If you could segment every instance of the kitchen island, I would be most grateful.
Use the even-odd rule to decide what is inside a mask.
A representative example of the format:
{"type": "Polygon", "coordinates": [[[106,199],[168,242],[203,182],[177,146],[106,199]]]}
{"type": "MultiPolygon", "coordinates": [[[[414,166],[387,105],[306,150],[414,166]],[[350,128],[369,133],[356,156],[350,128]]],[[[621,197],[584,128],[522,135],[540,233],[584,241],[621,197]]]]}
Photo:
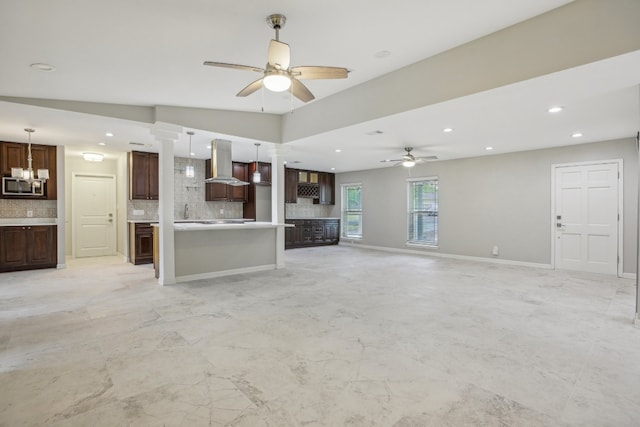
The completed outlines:
{"type": "MultiPolygon", "coordinates": [[[[278,265],[277,255],[278,235],[284,234],[277,229],[283,229],[286,224],[274,224],[270,222],[235,222],[213,221],[204,221],[174,223],[175,267],[176,282],[182,282],[252,272],[276,269],[278,265]]],[[[159,248],[155,244],[154,251],[154,263],[156,267],[156,277],[158,277],[159,248]]],[[[159,226],[154,224],[155,241],[158,241],[159,226]]]]}

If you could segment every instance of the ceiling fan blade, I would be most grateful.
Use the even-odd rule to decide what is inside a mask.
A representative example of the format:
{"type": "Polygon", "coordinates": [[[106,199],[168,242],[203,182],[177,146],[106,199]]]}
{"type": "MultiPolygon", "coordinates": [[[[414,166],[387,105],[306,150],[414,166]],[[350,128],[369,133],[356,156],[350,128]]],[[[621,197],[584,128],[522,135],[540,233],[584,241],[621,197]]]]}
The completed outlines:
{"type": "Polygon", "coordinates": [[[261,78],[251,83],[240,91],[236,96],[241,97],[245,97],[252,94],[253,93],[262,88],[263,84],[263,79],[261,78]]]}
{"type": "Polygon", "coordinates": [[[309,79],[340,79],[347,78],[348,74],[348,70],[346,68],[338,67],[312,66],[299,66],[291,69],[293,75],[302,80],[309,79]]]}
{"type": "Polygon", "coordinates": [[[276,69],[287,70],[290,64],[290,48],[288,44],[275,40],[271,40],[269,45],[268,56],[268,63],[276,69]]]}
{"type": "Polygon", "coordinates": [[[418,157],[414,159],[416,160],[425,161],[438,160],[438,157],[436,156],[427,156],[423,157],[418,157]]]}
{"type": "Polygon", "coordinates": [[[291,81],[292,82],[291,89],[292,94],[299,99],[305,103],[315,99],[314,95],[311,93],[307,87],[295,78],[292,78],[291,81]]]}
{"type": "Polygon", "coordinates": [[[235,69],[255,72],[264,73],[265,70],[261,68],[243,65],[224,63],[219,62],[205,61],[203,65],[235,69]]]}
{"type": "Polygon", "coordinates": [[[388,159],[384,160],[379,161],[385,163],[392,162],[401,162],[405,160],[406,159],[388,159]]]}

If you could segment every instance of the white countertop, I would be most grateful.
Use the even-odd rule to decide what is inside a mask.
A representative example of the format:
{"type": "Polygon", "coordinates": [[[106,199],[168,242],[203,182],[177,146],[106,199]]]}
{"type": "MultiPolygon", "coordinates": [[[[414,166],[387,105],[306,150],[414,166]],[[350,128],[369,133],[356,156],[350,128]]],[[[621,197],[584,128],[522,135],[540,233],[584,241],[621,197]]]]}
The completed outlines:
{"type": "Polygon", "coordinates": [[[57,218],[0,218],[0,226],[12,226],[35,225],[57,225],[57,218]]]}
{"type": "MultiPolygon", "coordinates": [[[[260,222],[250,221],[252,222],[240,223],[218,224],[186,223],[174,223],[174,231],[192,231],[215,230],[249,229],[257,229],[274,228],[279,226],[284,227],[292,226],[287,224],[274,224],[270,222],[260,222]]],[[[157,224],[152,224],[155,226],[160,226],[157,224]]]]}
{"type": "Polygon", "coordinates": [[[333,217],[289,217],[284,220],[338,220],[341,218],[333,217]]]}

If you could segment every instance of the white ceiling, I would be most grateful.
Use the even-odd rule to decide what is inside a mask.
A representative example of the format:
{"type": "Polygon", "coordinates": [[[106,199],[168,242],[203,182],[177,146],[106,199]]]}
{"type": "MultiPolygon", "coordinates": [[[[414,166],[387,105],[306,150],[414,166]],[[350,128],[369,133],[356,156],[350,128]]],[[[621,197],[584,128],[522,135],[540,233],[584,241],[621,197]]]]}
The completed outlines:
{"type": "MultiPolygon", "coordinates": [[[[564,0],[455,0],[341,1],[305,2],[286,0],[216,2],[211,0],[101,1],[64,2],[29,0],[5,0],[0,5],[0,45],[0,96],[67,100],[147,106],[161,105],[258,112],[264,106],[265,112],[281,114],[304,105],[286,95],[260,92],[246,98],[234,97],[239,90],[258,77],[253,73],[202,66],[204,59],[264,67],[268,42],[274,35],[264,19],[271,13],[284,13],[288,19],[279,37],[292,46],[292,65],[344,66],[352,71],[347,80],[305,81],[317,99],[313,102],[568,3],[564,0]],[[38,62],[53,64],[57,71],[46,73],[33,70],[28,65],[38,62]],[[379,51],[391,52],[386,58],[376,58],[379,51]]],[[[414,145],[416,155],[436,155],[441,159],[486,155],[485,146],[493,146],[497,153],[626,137],[636,133],[638,121],[638,84],[640,80],[640,53],[634,53],[470,96],[290,142],[287,159],[300,161],[299,166],[311,169],[344,171],[383,167],[379,160],[401,156],[403,146],[414,145]],[[559,103],[567,109],[552,118],[545,111],[548,106],[559,103]],[[579,141],[570,137],[575,130],[585,134],[579,141]],[[367,135],[374,130],[384,131],[381,135],[367,135]],[[441,133],[449,125],[455,132],[441,133]]],[[[108,153],[132,150],[131,141],[147,145],[142,150],[158,151],[147,124],[0,101],[0,140],[26,141],[25,127],[35,127],[34,143],[63,144],[73,154],[88,150],[108,153]],[[105,137],[107,130],[116,136],[105,137]]],[[[255,157],[254,140],[196,130],[192,149],[200,159],[208,156],[207,143],[216,136],[234,141],[234,159],[248,161],[255,157]]],[[[177,156],[187,156],[188,137],[184,134],[176,148],[177,156]]],[[[265,142],[261,151],[272,145],[265,142]]]]}

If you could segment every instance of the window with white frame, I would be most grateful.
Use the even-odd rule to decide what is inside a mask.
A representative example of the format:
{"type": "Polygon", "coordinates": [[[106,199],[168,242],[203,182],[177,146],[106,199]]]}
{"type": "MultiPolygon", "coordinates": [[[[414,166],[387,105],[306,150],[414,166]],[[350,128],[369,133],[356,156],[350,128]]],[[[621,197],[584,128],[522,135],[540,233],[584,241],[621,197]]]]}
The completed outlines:
{"type": "Polygon", "coordinates": [[[362,184],[342,184],[342,236],[348,238],[362,238],[362,184]]]}
{"type": "Polygon", "coordinates": [[[426,178],[415,178],[407,181],[408,193],[408,211],[407,234],[407,243],[412,244],[431,246],[438,246],[438,177],[428,177],[426,178]]]}

